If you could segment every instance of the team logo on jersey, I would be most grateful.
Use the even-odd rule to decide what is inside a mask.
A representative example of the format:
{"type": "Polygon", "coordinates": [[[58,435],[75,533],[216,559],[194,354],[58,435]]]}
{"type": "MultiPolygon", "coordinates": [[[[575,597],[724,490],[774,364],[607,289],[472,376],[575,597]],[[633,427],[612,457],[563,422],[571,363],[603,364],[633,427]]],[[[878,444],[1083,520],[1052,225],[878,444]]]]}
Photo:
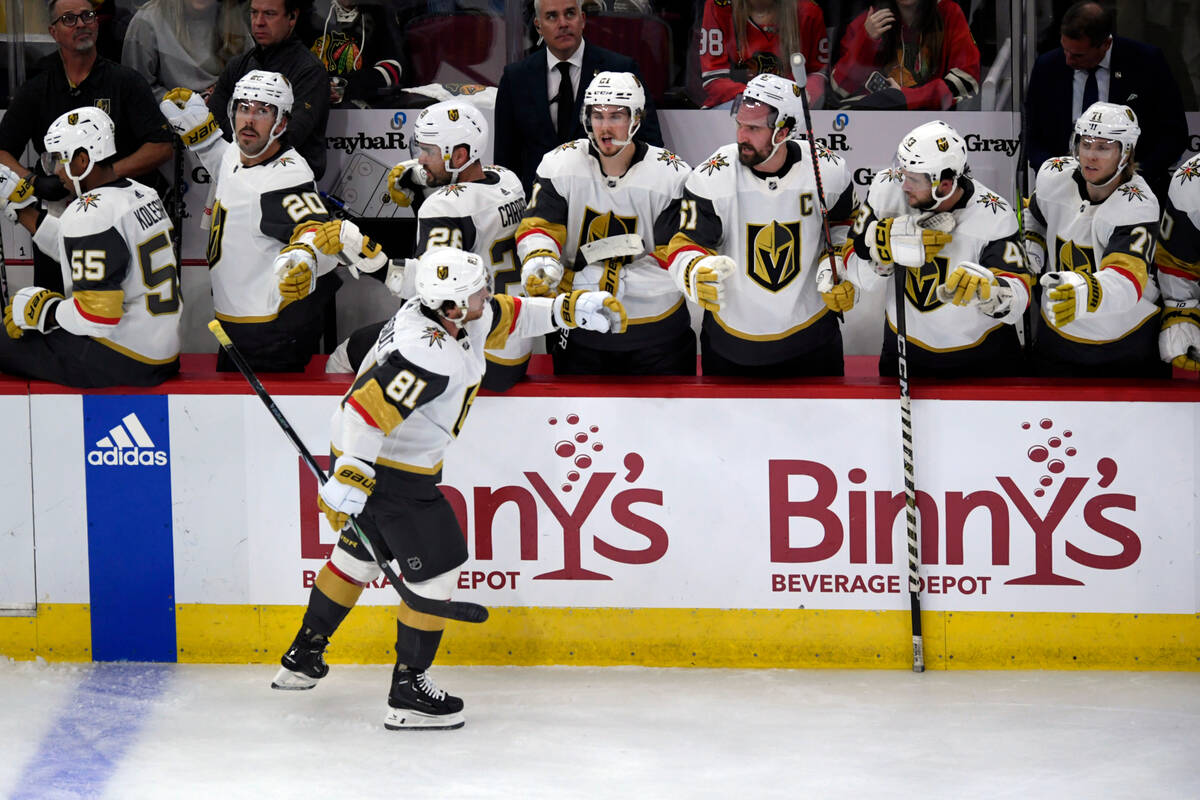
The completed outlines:
{"type": "Polygon", "coordinates": [[[906,269],[905,293],[910,302],[919,311],[924,313],[940,308],[943,304],[937,297],[936,288],[945,282],[949,273],[949,260],[944,257],[938,256],[918,269],[906,269]]]}
{"type": "Polygon", "coordinates": [[[1066,166],[1070,164],[1072,160],[1064,158],[1057,157],[1049,160],[1049,165],[1052,170],[1058,172],[1062,172],[1066,166]]]}
{"type": "Polygon", "coordinates": [[[1065,240],[1060,237],[1056,237],[1057,263],[1057,269],[1064,271],[1068,270],[1087,273],[1094,272],[1095,259],[1093,247],[1082,247],[1070,240],[1065,240]]]}
{"type": "Polygon", "coordinates": [[[718,154],[707,160],[699,169],[708,175],[712,175],[715,172],[729,166],[729,162],[724,154],[718,154]]]}
{"type": "Polygon", "coordinates": [[[578,149],[578,140],[571,140],[560,145],[558,148],[560,151],[564,151],[568,149],[574,150],[578,149]]]}
{"type": "Polygon", "coordinates": [[[1128,201],[1133,202],[1134,200],[1143,201],[1146,199],[1146,194],[1141,187],[1127,183],[1120,186],[1118,190],[1128,201]]]}
{"type": "Polygon", "coordinates": [[[819,158],[829,162],[833,162],[838,158],[833,153],[825,144],[818,140],[813,145],[815,154],[819,158]]]}
{"type": "Polygon", "coordinates": [[[448,337],[446,331],[440,327],[431,325],[426,327],[422,333],[421,337],[431,348],[436,345],[440,350],[443,346],[448,337]]]}
{"type": "Polygon", "coordinates": [[[665,150],[663,150],[659,155],[657,160],[666,163],[677,171],[682,168],[682,161],[675,153],[665,150]]]}
{"type": "Polygon", "coordinates": [[[167,464],[168,457],[166,452],[158,448],[134,412],[123,417],[120,424],[111,428],[108,433],[96,442],[94,448],[87,453],[87,463],[96,466],[161,466],[167,464]]]}
{"type": "Polygon", "coordinates": [[[77,203],[81,210],[85,212],[90,208],[94,207],[98,207],[100,196],[94,193],[87,193],[78,198],[77,203]]]}
{"type": "Polygon", "coordinates": [[[882,171],[883,180],[886,182],[898,183],[902,182],[904,177],[901,170],[889,168],[882,171]]]}
{"type": "MultiPolygon", "coordinates": [[[[585,206],[580,230],[579,241],[581,245],[615,236],[637,233],[638,221],[637,216],[623,216],[610,212],[599,212],[585,206]]],[[[622,256],[614,258],[606,259],[604,263],[606,267],[617,268],[633,261],[633,256],[622,256]]],[[[583,262],[582,252],[576,257],[583,262]]],[[[580,269],[585,264],[580,264],[580,269]]]]}
{"type": "Polygon", "coordinates": [[[991,192],[986,192],[979,196],[976,201],[979,204],[984,206],[996,214],[999,210],[1006,209],[1007,205],[1001,197],[991,192]]]}
{"type": "Polygon", "coordinates": [[[458,196],[464,193],[467,187],[463,184],[456,183],[444,187],[443,194],[449,195],[458,196]]]}
{"type": "Polygon", "coordinates": [[[800,221],[784,222],[775,221],[767,225],[747,225],[746,239],[747,243],[747,273],[749,277],[768,291],[775,292],[782,290],[800,274],[800,221]]]}
{"type": "Polygon", "coordinates": [[[459,110],[455,108],[449,108],[447,113],[449,120],[455,122],[459,120],[459,110]]]}
{"type": "Polygon", "coordinates": [[[282,156],[274,162],[273,167],[281,166],[283,167],[287,167],[295,163],[296,159],[294,157],[286,156],[282,156]]]}
{"type": "Polygon", "coordinates": [[[1200,177],[1200,161],[1190,162],[1182,166],[1176,171],[1175,176],[1185,182],[1200,177]]]}

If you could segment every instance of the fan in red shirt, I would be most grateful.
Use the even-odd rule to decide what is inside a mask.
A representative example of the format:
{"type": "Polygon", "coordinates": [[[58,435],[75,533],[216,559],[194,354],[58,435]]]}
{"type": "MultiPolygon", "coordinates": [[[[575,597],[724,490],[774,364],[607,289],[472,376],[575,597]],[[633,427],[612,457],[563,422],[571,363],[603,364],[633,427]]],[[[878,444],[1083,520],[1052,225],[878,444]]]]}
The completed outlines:
{"type": "Polygon", "coordinates": [[[980,55],[961,9],[953,0],[884,0],[853,19],[842,40],[841,55],[833,69],[833,92],[844,107],[873,109],[948,110],[979,91],[980,55]]]}
{"type": "Polygon", "coordinates": [[[709,108],[732,100],[745,89],[745,83],[758,74],[771,73],[791,79],[790,55],[797,51],[804,55],[808,79],[806,87],[810,101],[814,107],[818,106],[825,90],[825,70],[829,62],[829,45],[822,11],[813,0],[705,0],[700,43],[700,65],[705,97],[703,105],[709,108]]]}

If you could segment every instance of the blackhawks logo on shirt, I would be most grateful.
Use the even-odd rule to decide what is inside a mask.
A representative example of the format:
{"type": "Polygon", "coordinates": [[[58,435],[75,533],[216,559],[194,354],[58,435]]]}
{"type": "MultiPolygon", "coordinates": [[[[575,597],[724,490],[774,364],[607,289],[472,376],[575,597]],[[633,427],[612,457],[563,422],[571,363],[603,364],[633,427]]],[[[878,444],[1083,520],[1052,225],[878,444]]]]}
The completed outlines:
{"type": "Polygon", "coordinates": [[[1128,201],[1133,202],[1134,200],[1143,201],[1146,199],[1146,193],[1138,186],[1129,184],[1125,184],[1117,188],[1124,195],[1128,201]]]}

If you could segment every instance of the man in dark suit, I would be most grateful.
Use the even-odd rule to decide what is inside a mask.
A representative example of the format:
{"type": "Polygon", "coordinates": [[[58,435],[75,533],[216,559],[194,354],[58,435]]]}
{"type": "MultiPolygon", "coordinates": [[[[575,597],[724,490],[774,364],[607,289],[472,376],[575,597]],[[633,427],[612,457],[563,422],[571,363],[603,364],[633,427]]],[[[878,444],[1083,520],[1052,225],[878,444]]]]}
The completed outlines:
{"type": "MultiPolygon", "coordinates": [[[[516,172],[528,194],[542,156],[559,144],[586,136],[579,115],[584,91],[594,75],[603,71],[630,72],[642,80],[636,62],[631,58],[585,43],[582,37],[585,21],[579,0],[534,0],[535,26],[546,45],[525,58],[506,67],[499,85],[495,109],[495,162],[516,172]],[[564,84],[564,70],[570,83],[564,84]]],[[[635,138],[652,145],[663,146],[660,128],[652,101],[647,95],[645,119],[635,138]]]]}
{"type": "Polygon", "coordinates": [[[1060,30],[1061,46],[1039,57],[1032,70],[1023,115],[1026,158],[1035,170],[1049,157],[1069,154],[1075,120],[1095,101],[1103,101],[1130,106],[1137,115],[1142,133],[1136,153],[1144,177],[1157,196],[1164,197],[1171,168],[1187,146],[1188,128],[1178,87],[1159,48],[1113,35],[1113,15],[1096,2],[1077,2],[1066,11],[1060,30]]]}

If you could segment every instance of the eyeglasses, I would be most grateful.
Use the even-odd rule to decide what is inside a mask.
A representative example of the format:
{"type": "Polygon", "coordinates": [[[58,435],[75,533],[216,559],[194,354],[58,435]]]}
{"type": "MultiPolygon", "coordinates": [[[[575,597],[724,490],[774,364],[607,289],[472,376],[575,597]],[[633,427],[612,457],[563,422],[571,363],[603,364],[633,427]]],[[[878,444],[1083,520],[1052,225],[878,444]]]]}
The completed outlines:
{"type": "Polygon", "coordinates": [[[51,22],[51,25],[61,23],[66,27],[71,28],[75,27],[78,22],[82,21],[85,25],[93,23],[97,18],[97,13],[93,10],[87,10],[79,13],[71,12],[65,13],[51,22]]]}

